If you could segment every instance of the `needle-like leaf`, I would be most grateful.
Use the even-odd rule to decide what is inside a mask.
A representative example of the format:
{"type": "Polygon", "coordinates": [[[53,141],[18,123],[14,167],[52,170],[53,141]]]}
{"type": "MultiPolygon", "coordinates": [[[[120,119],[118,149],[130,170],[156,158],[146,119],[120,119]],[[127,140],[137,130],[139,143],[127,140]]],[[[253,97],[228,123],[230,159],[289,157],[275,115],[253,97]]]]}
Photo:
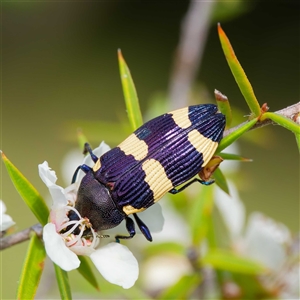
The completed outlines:
{"type": "Polygon", "coordinates": [[[120,48],[118,51],[118,56],[120,73],[123,90],[128,116],[132,129],[135,130],[143,124],[142,115],[140,110],[138,98],[134,83],[129,69],[123,57],[120,48]]]}
{"type": "Polygon", "coordinates": [[[258,117],[261,113],[260,106],[257,100],[252,87],[243,69],[236,56],[228,38],[222,28],[220,24],[218,24],[218,32],[222,48],[229,66],[234,77],[251,111],[254,115],[254,117],[258,117]]]}

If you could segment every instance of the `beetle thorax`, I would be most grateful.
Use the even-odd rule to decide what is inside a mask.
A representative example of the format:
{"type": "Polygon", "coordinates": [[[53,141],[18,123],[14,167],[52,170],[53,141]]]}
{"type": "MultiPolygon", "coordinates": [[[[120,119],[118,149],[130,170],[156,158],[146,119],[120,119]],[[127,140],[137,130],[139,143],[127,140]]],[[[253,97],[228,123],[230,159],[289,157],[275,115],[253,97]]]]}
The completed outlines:
{"type": "Polygon", "coordinates": [[[97,180],[95,179],[93,171],[89,171],[83,178],[80,184],[77,196],[75,207],[79,212],[82,217],[88,218],[93,227],[94,230],[97,231],[108,229],[115,227],[124,219],[124,214],[118,210],[107,188],[97,180]]]}

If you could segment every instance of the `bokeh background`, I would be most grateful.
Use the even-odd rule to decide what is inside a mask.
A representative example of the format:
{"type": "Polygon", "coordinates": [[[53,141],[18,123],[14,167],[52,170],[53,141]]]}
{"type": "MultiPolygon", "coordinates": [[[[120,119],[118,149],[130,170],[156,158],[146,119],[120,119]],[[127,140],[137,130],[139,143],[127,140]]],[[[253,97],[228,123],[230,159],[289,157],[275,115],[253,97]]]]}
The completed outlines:
{"type": "MultiPolygon", "coordinates": [[[[188,1],[121,1],[59,2],[55,1],[24,2],[1,2],[2,29],[1,64],[1,149],[46,198],[48,191],[38,176],[37,165],[46,159],[61,179],[61,162],[71,149],[78,147],[76,130],[79,126],[94,146],[104,139],[113,147],[127,135],[128,128],[122,124],[127,120],[119,74],[116,49],[120,48],[130,68],[138,93],[142,110],[145,114],[156,106],[165,107],[171,73],[173,69],[175,51],[179,40],[181,23],[189,5],[188,1]]],[[[227,65],[218,40],[216,24],[219,20],[230,39],[235,51],[253,86],[260,103],[268,102],[271,112],[299,102],[299,1],[254,1],[225,3],[221,2],[217,12],[211,20],[200,68],[195,83],[196,95],[191,102],[213,102],[213,90],[217,88],[229,97],[231,104],[239,111],[238,118],[248,114],[247,107],[227,65]]],[[[285,224],[294,232],[299,231],[299,158],[294,136],[279,126],[269,126],[257,135],[253,132],[239,142],[241,155],[254,159],[252,163],[244,163],[241,168],[241,176],[246,180],[240,192],[248,213],[258,210],[285,224]]],[[[15,297],[15,292],[27,245],[23,243],[1,252],[1,299],[11,299],[15,297]]],[[[17,230],[24,229],[37,222],[15,190],[2,163],[1,168],[1,197],[7,205],[8,212],[17,223],[17,230]]],[[[72,290],[79,288],[72,282],[72,290]]],[[[82,279],[73,275],[75,282],[82,279]]],[[[67,184],[60,179],[60,185],[67,184]]]]}

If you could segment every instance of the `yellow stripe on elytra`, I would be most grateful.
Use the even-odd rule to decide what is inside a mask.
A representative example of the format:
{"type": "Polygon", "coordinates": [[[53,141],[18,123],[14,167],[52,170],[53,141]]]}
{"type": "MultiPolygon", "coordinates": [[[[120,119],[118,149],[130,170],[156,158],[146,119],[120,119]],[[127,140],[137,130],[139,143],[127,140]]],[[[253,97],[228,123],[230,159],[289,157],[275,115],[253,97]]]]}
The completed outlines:
{"type": "Polygon", "coordinates": [[[128,205],[127,205],[122,208],[125,214],[126,213],[127,215],[140,212],[145,210],[147,208],[142,208],[138,209],[133,207],[134,206],[128,205]]]}
{"type": "Polygon", "coordinates": [[[167,192],[173,188],[172,181],[168,178],[164,168],[159,161],[158,161],[154,159],[149,159],[145,161],[144,161],[142,165],[142,169],[143,169],[146,175],[145,179],[144,179],[148,184],[153,193],[153,197],[155,203],[156,202],[167,192]]]}
{"type": "Polygon", "coordinates": [[[203,157],[203,162],[202,167],[204,167],[209,161],[214,154],[217,148],[218,144],[218,143],[211,140],[212,139],[207,138],[200,133],[199,132],[199,131],[194,129],[188,133],[188,139],[191,144],[196,148],[198,152],[202,153],[203,157]]]}
{"type": "Polygon", "coordinates": [[[101,165],[100,158],[99,158],[93,167],[93,171],[95,172],[100,169],[101,165]]]}
{"type": "Polygon", "coordinates": [[[172,114],[172,117],[177,126],[184,129],[190,127],[192,124],[188,116],[188,107],[184,107],[186,108],[179,109],[171,112],[169,113],[172,114]]]}
{"type": "Polygon", "coordinates": [[[139,139],[135,134],[132,134],[118,146],[126,155],[133,155],[133,157],[137,160],[141,160],[143,159],[147,156],[148,152],[148,146],[145,141],[139,139]]]}

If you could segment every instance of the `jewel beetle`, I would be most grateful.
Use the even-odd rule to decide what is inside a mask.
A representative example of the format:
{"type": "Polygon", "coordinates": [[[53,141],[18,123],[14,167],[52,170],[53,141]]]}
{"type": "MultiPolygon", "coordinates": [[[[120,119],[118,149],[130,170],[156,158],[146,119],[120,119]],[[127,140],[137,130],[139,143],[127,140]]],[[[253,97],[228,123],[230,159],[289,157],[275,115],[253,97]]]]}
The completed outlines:
{"type": "MultiPolygon", "coordinates": [[[[98,158],[92,151],[89,145],[85,143],[85,153],[89,152],[95,164],[92,168],[84,164],[79,166],[75,172],[71,182],[75,182],[78,171],[82,170],[85,174],[79,186],[75,207],[82,216],[88,218],[94,230],[99,231],[115,227],[125,220],[129,236],[117,235],[115,240],[132,238],[135,234],[135,223],[130,217],[132,213],[136,223],[147,240],[152,241],[152,237],[150,231],[144,222],[136,214],[146,209],[162,198],[167,192],[175,194],[181,191],[194,182],[199,182],[206,185],[210,184],[214,181],[205,181],[195,177],[211,159],[215,152],[222,137],[225,126],[225,116],[219,112],[217,106],[212,104],[204,104],[191,106],[176,110],[157,117],[145,123],[120,144],[98,158]],[[181,184],[185,184],[177,189],[181,184]]],[[[72,219],[72,215],[68,216],[72,219]]]]}

